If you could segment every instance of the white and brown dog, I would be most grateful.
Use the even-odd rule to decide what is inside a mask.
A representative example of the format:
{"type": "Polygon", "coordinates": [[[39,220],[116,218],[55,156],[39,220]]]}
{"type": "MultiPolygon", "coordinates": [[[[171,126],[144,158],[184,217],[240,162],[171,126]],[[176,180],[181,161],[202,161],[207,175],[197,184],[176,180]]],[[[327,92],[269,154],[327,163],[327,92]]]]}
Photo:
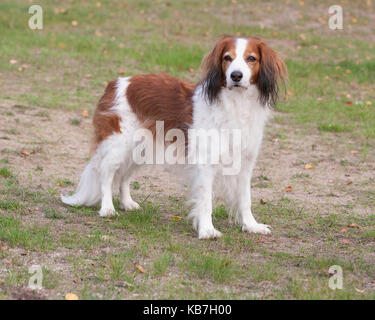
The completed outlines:
{"type": "MultiPolygon", "coordinates": [[[[107,216],[115,214],[112,198],[114,185],[119,185],[121,193],[121,208],[127,210],[139,209],[139,205],[131,198],[129,185],[132,174],[140,165],[134,158],[133,150],[140,144],[134,137],[138,130],[149,130],[157,145],[161,142],[156,138],[156,122],[163,121],[165,131],[177,129],[182,131],[187,138],[186,147],[191,144],[190,130],[236,130],[241,132],[240,154],[241,166],[236,175],[223,175],[220,169],[222,164],[201,163],[178,166],[181,171],[189,172],[191,192],[190,200],[193,205],[190,214],[200,239],[218,237],[222,234],[214,228],[212,221],[212,209],[213,193],[222,196],[244,231],[266,234],[271,232],[268,225],[257,223],[252,214],[250,186],[252,173],[262,139],[264,126],[278,98],[278,80],[284,81],[287,75],[286,66],[274,51],[257,37],[242,38],[224,36],[216,44],[212,50],[203,60],[203,78],[197,85],[165,75],[137,75],[125,78],[119,78],[109,83],[104,94],[98,104],[93,121],[95,132],[94,154],[82,174],[76,193],[71,196],[61,196],[62,201],[66,204],[91,206],[101,201],[100,216],[107,216]]],[[[208,153],[213,151],[204,145],[208,153]]]]}

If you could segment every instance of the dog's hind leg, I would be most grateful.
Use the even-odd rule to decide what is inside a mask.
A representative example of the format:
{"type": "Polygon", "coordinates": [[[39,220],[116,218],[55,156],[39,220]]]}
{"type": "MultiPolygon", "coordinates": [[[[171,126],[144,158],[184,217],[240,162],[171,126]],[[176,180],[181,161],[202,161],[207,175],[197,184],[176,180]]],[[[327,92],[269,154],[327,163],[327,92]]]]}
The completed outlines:
{"type": "Polygon", "coordinates": [[[122,164],[124,160],[126,152],[126,148],[124,146],[124,137],[121,135],[113,135],[106,140],[99,146],[100,150],[98,150],[101,154],[100,172],[101,192],[101,203],[100,216],[108,216],[116,214],[113,204],[112,195],[112,188],[115,175],[120,173],[119,171],[122,164]]]}
{"type": "Polygon", "coordinates": [[[120,193],[121,197],[120,202],[120,208],[126,210],[135,210],[140,208],[139,204],[132,199],[130,189],[130,183],[132,174],[134,170],[134,165],[130,165],[127,169],[125,173],[123,175],[120,187],[120,193]]]}

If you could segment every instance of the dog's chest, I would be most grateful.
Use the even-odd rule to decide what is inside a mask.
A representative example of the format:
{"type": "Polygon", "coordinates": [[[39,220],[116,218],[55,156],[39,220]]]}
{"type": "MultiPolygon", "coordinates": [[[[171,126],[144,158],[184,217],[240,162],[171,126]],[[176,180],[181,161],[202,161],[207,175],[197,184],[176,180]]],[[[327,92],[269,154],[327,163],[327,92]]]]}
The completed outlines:
{"type": "Polygon", "coordinates": [[[241,149],[250,153],[259,146],[263,135],[263,130],[269,114],[269,109],[260,105],[256,99],[249,95],[237,95],[231,92],[222,95],[220,102],[214,105],[209,106],[205,105],[197,105],[196,112],[197,112],[194,116],[194,126],[198,128],[215,129],[220,131],[227,130],[231,131],[235,130],[239,130],[241,134],[241,149]]]}

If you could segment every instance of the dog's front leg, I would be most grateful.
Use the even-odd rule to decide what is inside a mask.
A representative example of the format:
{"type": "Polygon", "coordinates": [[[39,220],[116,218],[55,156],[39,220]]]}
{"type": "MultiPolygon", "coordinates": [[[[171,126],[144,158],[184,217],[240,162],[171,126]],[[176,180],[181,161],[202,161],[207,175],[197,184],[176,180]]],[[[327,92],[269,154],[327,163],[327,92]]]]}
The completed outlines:
{"type": "Polygon", "coordinates": [[[265,234],[269,234],[271,232],[268,225],[257,223],[252,213],[251,208],[251,171],[253,170],[248,170],[248,172],[242,172],[238,177],[238,189],[239,195],[237,209],[238,207],[238,219],[242,226],[242,231],[265,234]]]}
{"type": "Polygon", "coordinates": [[[192,185],[192,197],[191,202],[193,203],[193,207],[190,213],[189,217],[193,219],[193,224],[194,228],[198,231],[198,235],[199,239],[205,239],[214,238],[222,236],[221,232],[215,229],[212,222],[212,187],[215,174],[215,170],[209,166],[199,166],[196,170],[192,185]]]}

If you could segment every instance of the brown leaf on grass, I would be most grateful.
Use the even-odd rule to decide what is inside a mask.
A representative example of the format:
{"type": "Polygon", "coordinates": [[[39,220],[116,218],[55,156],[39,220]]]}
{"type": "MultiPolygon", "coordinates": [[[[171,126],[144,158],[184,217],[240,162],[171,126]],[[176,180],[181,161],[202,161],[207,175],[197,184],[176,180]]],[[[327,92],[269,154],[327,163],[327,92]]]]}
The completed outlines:
{"type": "Polygon", "coordinates": [[[362,289],[355,288],[356,291],[360,293],[365,293],[365,290],[360,290],[362,289]]]}
{"type": "Polygon", "coordinates": [[[13,65],[17,63],[18,61],[16,59],[12,59],[8,62],[13,65]]]}
{"type": "Polygon", "coordinates": [[[135,264],[135,267],[142,273],[146,273],[146,271],[141,265],[137,264],[135,264]]]}
{"type": "Polygon", "coordinates": [[[119,70],[118,71],[118,75],[124,75],[125,73],[126,72],[122,69],[121,69],[119,70]]]}
{"type": "Polygon", "coordinates": [[[77,284],[81,282],[81,279],[79,278],[75,278],[74,280],[73,278],[73,282],[77,284]]]}
{"type": "Polygon", "coordinates": [[[260,199],[260,203],[263,205],[266,204],[266,201],[262,199],[260,199]]]}
{"type": "Polygon", "coordinates": [[[180,221],[182,218],[183,217],[177,216],[172,215],[171,218],[173,221],[180,221]]]}
{"type": "Polygon", "coordinates": [[[78,300],[78,296],[76,294],[72,293],[67,293],[65,297],[65,300],[78,300]]]}
{"type": "Polygon", "coordinates": [[[354,104],[350,101],[346,101],[345,104],[347,105],[351,105],[354,104]]]}
{"type": "Polygon", "coordinates": [[[353,182],[352,181],[348,181],[347,184],[347,185],[351,185],[353,182]]]}
{"type": "Polygon", "coordinates": [[[350,153],[353,154],[358,154],[358,151],[356,150],[351,150],[350,153]]]}
{"type": "Polygon", "coordinates": [[[71,22],[72,26],[74,26],[74,27],[78,25],[78,22],[74,20],[71,22]]]}
{"type": "Polygon", "coordinates": [[[309,164],[306,164],[305,167],[305,169],[309,170],[314,168],[313,165],[309,164]]]}
{"type": "Polygon", "coordinates": [[[82,113],[81,113],[83,117],[88,117],[88,111],[87,110],[83,110],[82,113]]]}
{"type": "Polygon", "coordinates": [[[30,154],[30,152],[29,152],[25,149],[21,151],[21,154],[25,156],[29,156],[30,154]]]}
{"type": "Polygon", "coordinates": [[[343,227],[340,231],[341,233],[345,233],[349,231],[344,227],[344,229],[343,227]]]}
{"type": "Polygon", "coordinates": [[[350,223],[348,226],[348,227],[355,228],[359,229],[360,227],[358,224],[354,223],[350,223]]]}
{"type": "Polygon", "coordinates": [[[291,192],[292,190],[292,186],[287,186],[285,189],[286,192],[291,192]]]}

